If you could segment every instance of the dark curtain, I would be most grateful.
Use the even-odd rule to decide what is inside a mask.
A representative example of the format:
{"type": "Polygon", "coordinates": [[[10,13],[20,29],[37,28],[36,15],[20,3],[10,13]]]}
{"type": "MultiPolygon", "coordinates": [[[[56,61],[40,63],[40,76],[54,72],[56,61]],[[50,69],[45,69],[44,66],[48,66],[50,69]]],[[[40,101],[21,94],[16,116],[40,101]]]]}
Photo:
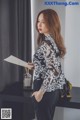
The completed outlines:
{"type": "Polygon", "coordinates": [[[7,85],[12,84],[15,82],[21,82],[21,84],[23,80],[24,68],[19,66],[14,65],[4,61],[3,60],[7,57],[11,55],[13,55],[25,61],[31,61],[31,25],[30,21],[31,21],[30,15],[31,17],[30,6],[30,0],[0,0],[0,91],[2,91],[7,85]]]}

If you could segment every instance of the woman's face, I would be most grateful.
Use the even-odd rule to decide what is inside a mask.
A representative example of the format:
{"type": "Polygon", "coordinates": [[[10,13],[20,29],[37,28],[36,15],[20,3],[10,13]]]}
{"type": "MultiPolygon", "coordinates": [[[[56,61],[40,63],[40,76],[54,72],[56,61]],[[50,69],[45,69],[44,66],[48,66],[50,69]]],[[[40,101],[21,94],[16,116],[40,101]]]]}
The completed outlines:
{"type": "Polygon", "coordinates": [[[40,34],[41,33],[45,35],[49,34],[49,30],[46,25],[43,14],[41,13],[38,18],[37,27],[37,28],[40,34]]]}

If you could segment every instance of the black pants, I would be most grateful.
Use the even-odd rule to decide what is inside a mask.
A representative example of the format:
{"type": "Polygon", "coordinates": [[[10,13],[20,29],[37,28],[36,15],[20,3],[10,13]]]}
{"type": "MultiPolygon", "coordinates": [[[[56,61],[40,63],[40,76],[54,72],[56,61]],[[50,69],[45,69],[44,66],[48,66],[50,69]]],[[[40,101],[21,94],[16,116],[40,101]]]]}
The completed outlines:
{"type": "MultiPolygon", "coordinates": [[[[43,99],[39,102],[38,103],[34,97],[33,98],[34,106],[37,118],[37,120],[53,120],[55,110],[56,104],[59,99],[59,90],[57,90],[50,92],[46,92],[43,97],[43,99]]],[[[34,91],[39,90],[41,85],[41,81],[35,81],[34,84],[34,91]]]]}

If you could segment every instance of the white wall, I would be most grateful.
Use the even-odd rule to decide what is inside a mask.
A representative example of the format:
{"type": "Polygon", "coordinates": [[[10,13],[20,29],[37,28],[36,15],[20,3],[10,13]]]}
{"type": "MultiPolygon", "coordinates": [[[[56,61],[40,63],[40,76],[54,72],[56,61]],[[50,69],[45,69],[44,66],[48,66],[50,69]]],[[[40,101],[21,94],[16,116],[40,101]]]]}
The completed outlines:
{"type": "MultiPolygon", "coordinates": [[[[66,77],[72,82],[73,86],[75,86],[80,87],[80,51],[79,53],[80,49],[80,11],[79,13],[80,9],[80,5],[78,6],[67,6],[66,9],[66,22],[65,26],[66,24],[65,29],[65,42],[67,50],[67,52],[64,63],[64,68],[66,77]]],[[[78,0],[76,1],[80,1],[80,0],[78,0]]]]}
{"type": "Polygon", "coordinates": [[[67,108],[56,107],[55,116],[54,115],[54,120],[80,120],[80,110],[77,109],[67,108]]]}

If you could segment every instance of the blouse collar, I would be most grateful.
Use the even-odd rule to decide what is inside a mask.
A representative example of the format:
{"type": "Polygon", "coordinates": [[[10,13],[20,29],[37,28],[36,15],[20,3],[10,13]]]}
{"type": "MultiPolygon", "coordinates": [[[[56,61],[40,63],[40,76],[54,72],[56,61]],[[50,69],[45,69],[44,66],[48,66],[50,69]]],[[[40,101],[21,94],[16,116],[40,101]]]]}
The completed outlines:
{"type": "Polygon", "coordinates": [[[45,35],[45,40],[52,40],[53,38],[50,34],[46,34],[48,35],[45,35]]]}

